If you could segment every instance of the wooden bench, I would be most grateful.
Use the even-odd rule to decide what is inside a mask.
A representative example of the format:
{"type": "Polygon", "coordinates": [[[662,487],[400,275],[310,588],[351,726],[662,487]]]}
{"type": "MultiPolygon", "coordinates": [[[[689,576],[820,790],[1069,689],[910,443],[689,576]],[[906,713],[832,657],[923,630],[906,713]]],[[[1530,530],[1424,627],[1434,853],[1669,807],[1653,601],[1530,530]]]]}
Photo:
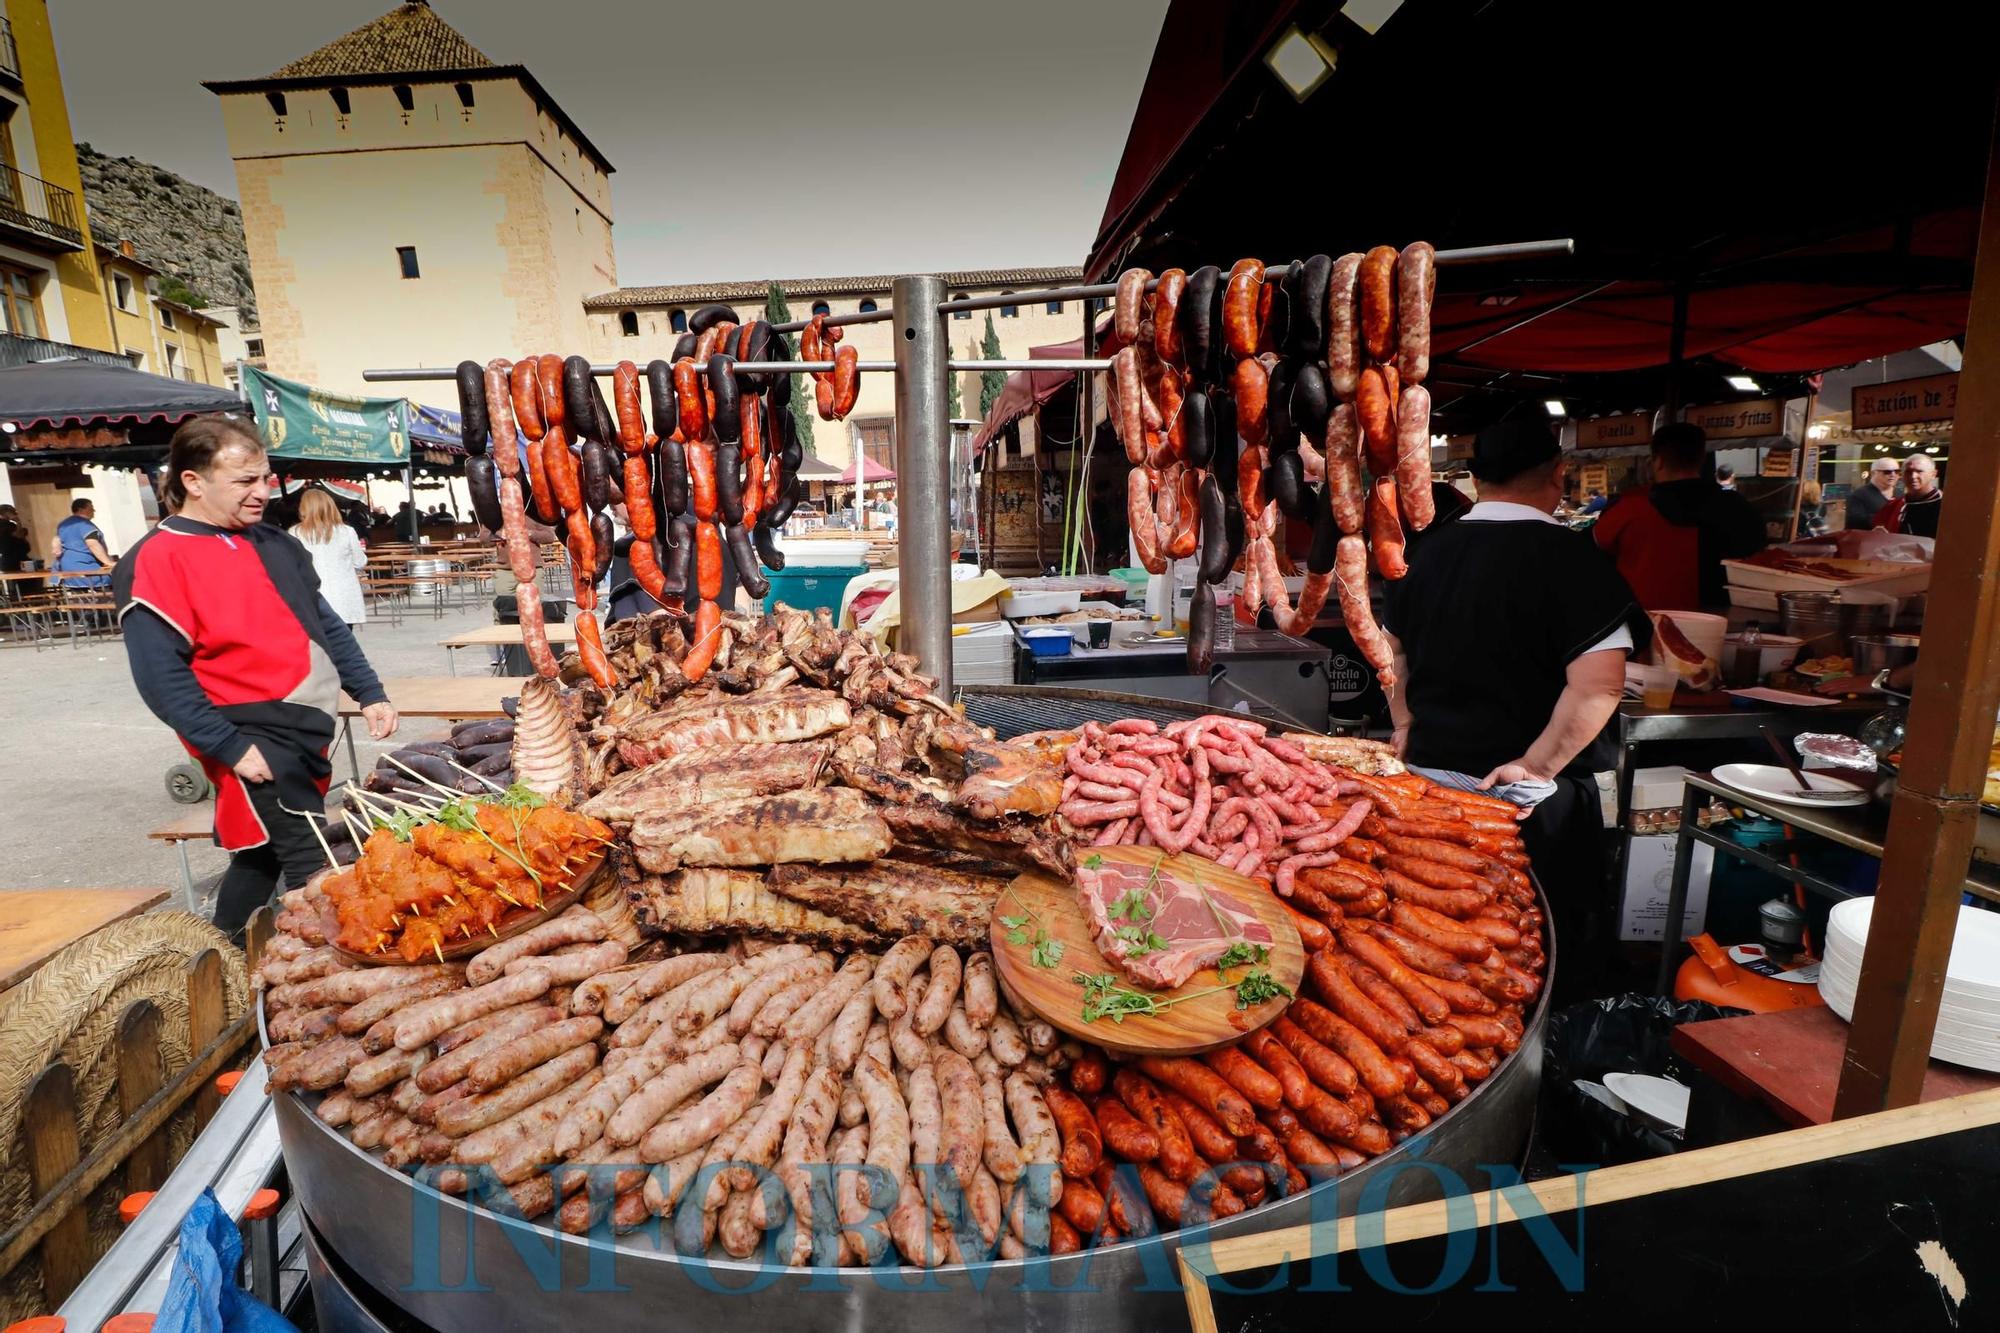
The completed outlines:
{"type": "Polygon", "coordinates": [[[185,844],[192,840],[213,838],[214,815],[212,803],[190,809],[177,820],[148,832],[147,838],[170,844],[178,852],[180,865],[185,910],[198,915],[194,883],[185,844]]]}

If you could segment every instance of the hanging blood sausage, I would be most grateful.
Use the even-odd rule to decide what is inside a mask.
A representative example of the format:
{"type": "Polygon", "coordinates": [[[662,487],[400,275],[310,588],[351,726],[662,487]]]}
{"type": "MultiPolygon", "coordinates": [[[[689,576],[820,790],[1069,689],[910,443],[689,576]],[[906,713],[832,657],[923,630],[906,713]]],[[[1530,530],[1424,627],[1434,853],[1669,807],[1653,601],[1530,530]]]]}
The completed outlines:
{"type": "Polygon", "coordinates": [[[484,368],[477,362],[466,360],[458,364],[455,374],[461,420],[461,438],[469,458],[477,458],[486,454],[489,428],[484,368]]]}
{"type": "Polygon", "coordinates": [[[476,520],[483,528],[495,533],[500,532],[502,523],[498,489],[498,476],[496,460],[489,456],[468,457],[465,467],[466,480],[476,520]]]}

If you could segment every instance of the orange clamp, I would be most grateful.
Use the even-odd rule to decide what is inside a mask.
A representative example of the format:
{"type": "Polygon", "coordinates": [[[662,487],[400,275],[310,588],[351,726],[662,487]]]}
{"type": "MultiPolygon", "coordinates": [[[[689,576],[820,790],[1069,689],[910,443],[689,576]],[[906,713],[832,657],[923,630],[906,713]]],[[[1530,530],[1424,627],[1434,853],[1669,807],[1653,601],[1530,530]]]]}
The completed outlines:
{"type": "Polygon", "coordinates": [[[150,1333],[157,1317],[151,1313],[128,1313],[115,1316],[104,1323],[101,1327],[100,1333],[150,1333]]]}
{"type": "Polygon", "coordinates": [[[119,1215],[122,1223],[129,1226],[154,1196],[154,1191],[140,1191],[125,1196],[121,1201],[119,1207],[119,1215]]]}
{"type": "Polygon", "coordinates": [[[282,1197],[277,1190],[266,1188],[257,1191],[246,1206],[242,1215],[242,1220],[249,1221],[263,1220],[275,1216],[279,1209],[282,1197]]]}
{"type": "Polygon", "coordinates": [[[61,1316],[36,1316],[7,1326],[3,1333],[65,1333],[67,1323],[61,1316]]]}
{"type": "Polygon", "coordinates": [[[217,1075],[214,1082],[215,1088],[221,1096],[226,1097],[232,1093],[240,1081],[243,1071],[229,1071],[217,1075]]]}

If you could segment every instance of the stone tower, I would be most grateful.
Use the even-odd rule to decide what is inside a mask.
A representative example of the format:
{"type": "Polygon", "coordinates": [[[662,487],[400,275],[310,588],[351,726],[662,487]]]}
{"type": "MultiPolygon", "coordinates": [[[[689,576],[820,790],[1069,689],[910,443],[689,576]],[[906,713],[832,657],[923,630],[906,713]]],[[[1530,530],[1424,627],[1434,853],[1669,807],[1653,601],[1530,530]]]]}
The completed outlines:
{"type": "MultiPolygon", "coordinates": [[[[369,366],[449,366],[461,359],[584,349],[588,336],[582,299],[616,285],[608,162],[523,65],[495,64],[420,0],[413,0],[262,78],[204,83],[220,99],[238,185],[269,370],[335,392],[397,397],[398,389],[366,386],[359,373],[369,366]]],[[[447,387],[410,394],[443,403],[447,387]]]]}

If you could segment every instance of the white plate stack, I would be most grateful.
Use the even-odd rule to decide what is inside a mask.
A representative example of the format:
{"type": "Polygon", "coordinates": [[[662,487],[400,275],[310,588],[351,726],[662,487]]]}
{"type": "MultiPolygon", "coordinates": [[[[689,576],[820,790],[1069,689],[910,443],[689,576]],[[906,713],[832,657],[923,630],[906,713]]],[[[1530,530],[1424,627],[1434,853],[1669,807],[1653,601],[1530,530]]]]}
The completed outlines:
{"type": "MultiPolygon", "coordinates": [[[[2000,1072],[2000,914],[1961,904],[1931,1052],[1933,1059],[1990,1072],[2000,1072]]],[[[1847,900],[1833,908],[1827,929],[1819,985],[1822,998],[1842,1019],[1851,1020],[1864,949],[1875,900],[1865,897],[1847,900]]]]}
{"type": "Polygon", "coordinates": [[[953,675],[955,685],[1013,684],[1015,679],[1015,638],[1011,624],[1004,620],[955,627],[952,643],[953,675]]]}

